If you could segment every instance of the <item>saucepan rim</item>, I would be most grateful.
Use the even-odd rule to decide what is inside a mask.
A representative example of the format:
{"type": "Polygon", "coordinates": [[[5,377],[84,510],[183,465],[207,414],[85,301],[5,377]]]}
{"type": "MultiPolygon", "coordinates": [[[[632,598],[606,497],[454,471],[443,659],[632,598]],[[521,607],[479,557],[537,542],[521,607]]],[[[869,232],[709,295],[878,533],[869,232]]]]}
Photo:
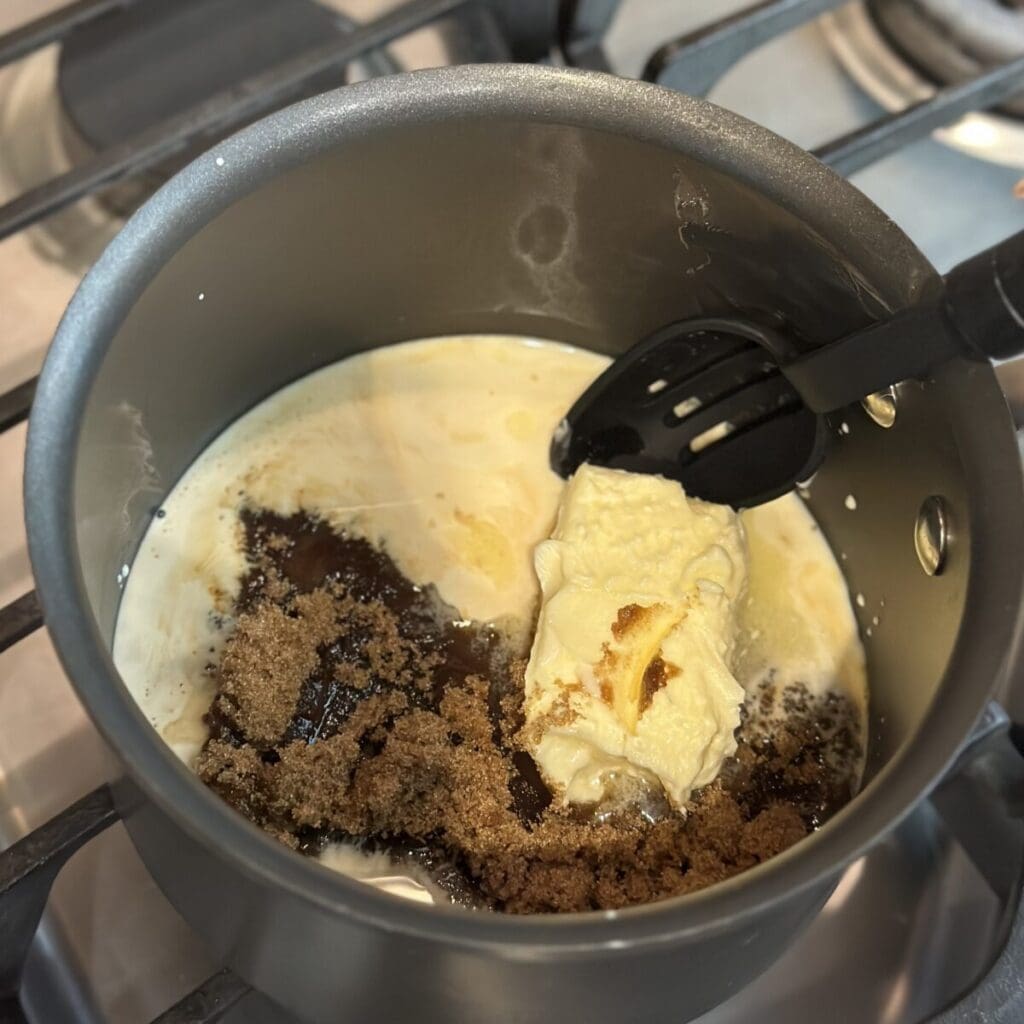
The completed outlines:
{"type": "Polygon", "coordinates": [[[745,181],[884,281],[887,267],[901,267],[904,303],[935,282],[935,272],[902,232],[862,194],[799,148],[735,114],[670,90],[598,73],[523,65],[484,65],[439,69],[370,80],[310,99],[270,116],[218,145],[181,171],[136,213],[86,276],[65,313],[47,358],[30,420],[25,482],[26,517],[33,568],[50,635],[80,698],[142,792],[186,833],[244,874],[283,889],[310,905],[371,927],[509,957],[565,957],[643,948],[725,928],[830,879],[908,813],[953,760],[1007,663],[1016,659],[1021,625],[1024,546],[1018,544],[1024,489],[1012,425],[990,366],[946,367],[932,386],[949,411],[964,467],[972,524],[968,589],[963,621],[942,685],[917,734],[856,799],[822,830],[764,865],[697,894],[615,912],[517,917],[419,905],[346,878],[288,850],[233,811],[181,764],[147,721],[121,681],[91,613],[78,558],[73,498],[77,440],[90,389],[119,326],[143,290],[175,251],[220,212],[270,179],[351,140],[431,122],[491,119],[555,123],[600,131],[672,149],[745,181]]]}

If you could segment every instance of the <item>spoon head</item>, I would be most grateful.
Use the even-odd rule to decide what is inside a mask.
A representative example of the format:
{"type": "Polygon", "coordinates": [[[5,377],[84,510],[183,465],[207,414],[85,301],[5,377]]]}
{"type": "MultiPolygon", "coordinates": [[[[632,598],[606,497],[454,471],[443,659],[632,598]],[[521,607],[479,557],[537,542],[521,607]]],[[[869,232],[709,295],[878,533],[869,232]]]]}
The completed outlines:
{"type": "Polygon", "coordinates": [[[778,367],[797,353],[779,333],[738,319],[684,320],[661,329],[618,358],[577,400],[554,434],[550,454],[552,469],[567,478],[582,462],[676,479],[694,496],[739,508],[756,505],[775,498],[811,477],[824,457],[829,434],[825,418],[810,411],[778,367]]]}

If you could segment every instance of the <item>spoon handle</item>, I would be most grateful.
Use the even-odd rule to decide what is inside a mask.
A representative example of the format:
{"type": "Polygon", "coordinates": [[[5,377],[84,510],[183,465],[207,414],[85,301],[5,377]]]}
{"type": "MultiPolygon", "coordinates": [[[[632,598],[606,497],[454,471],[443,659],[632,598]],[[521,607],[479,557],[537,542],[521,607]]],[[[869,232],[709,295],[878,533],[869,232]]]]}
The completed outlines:
{"type": "Polygon", "coordinates": [[[958,265],[945,277],[947,314],[965,341],[979,353],[994,359],[1006,359],[1024,352],[1024,230],[958,265]]]}
{"type": "Polygon", "coordinates": [[[1024,231],[958,265],[946,277],[942,291],[917,305],[809,353],[781,367],[810,409],[819,413],[832,411],[905,379],[924,377],[945,361],[958,356],[1004,359],[1024,351],[1024,231]]]}

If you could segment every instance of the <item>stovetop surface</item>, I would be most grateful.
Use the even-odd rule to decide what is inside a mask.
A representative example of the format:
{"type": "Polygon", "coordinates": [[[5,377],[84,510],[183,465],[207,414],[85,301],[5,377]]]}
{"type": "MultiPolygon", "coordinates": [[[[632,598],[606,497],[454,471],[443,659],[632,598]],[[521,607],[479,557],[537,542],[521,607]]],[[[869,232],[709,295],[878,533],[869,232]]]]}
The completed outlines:
{"type": "MultiPolygon", "coordinates": [[[[829,902],[799,940],[765,975],[704,1018],[702,1024],[798,1024],[825,1019],[853,1024],[909,1024],[923,1020],[972,984],[1000,941],[1004,907],[931,804],[925,803],[900,828],[849,869],[829,902]]],[[[32,1022],[147,1022],[218,969],[199,941],[159,892],[119,824],[83,847],[59,877],[24,979],[25,1008],[32,1022]]],[[[113,774],[115,769],[68,683],[42,630],[0,655],[0,846],[36,826],[113,774]]],[[[1024,226],[1024,203],[1013,194],[1024,170],[983,162],[928,139],[906,148],[851,179],[905,229],[941,270],[1024,226]]],[[[882,113],[838,66],[819,27],[811,24],[770,42],[741,61],[712,90],[709,97],[808,147],[838,135],[882,113]]],[[[0,391],[35,373],[61,312],[77,282],[90,245],[117,227],[86,209],[58,241],[37,232],[23,232],[0,243],[0,391]]],[[[672,36],[746,5],[729,0],[690,5],[664,0],[625,0],[608,37],[606,50],[617,73],[636,75],[655,46],[672,36]]],[[[20,485],[23,427],[0,434],[0,603],[6,603],[32,587],[21,520],[20,485]]],[[[443,48],[428,30],[394,48],[404,67],[423,66],[444,60],[443,48]]],[[[7,0],[0,12],[0,32],[59,5],[61,0],[7,0]]],[[[260,996],[250,996],[227,1018],[237,1023],[286,1019],[260,996]]],[[[1014,363],[1001,371],[1014,406],[1024,410],[1024,372],[1014,363]]],[[[357,19],[381,12],[382,0],[334,0],[357,19]]],[[[1024,719],[1024,686],[1004,696],[1018,721],[1024,719]]],[[[15,88],[14,67],[0,73],[0,107],[15,88]]],[[[0,168],[0,190],[12,191],[0,168]]]]}

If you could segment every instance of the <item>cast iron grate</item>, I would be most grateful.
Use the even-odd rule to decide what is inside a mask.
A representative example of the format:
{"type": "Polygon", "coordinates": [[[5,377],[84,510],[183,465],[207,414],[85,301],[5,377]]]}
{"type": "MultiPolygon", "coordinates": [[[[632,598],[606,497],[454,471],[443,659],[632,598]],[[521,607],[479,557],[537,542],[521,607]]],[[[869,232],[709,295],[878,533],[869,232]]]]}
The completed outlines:
{"type": "MultiPolygon", "coordinates": [[[[126,141],[100,150],[60,175],[0,205],[0,240],[23,230],[83,198],[144,173],[174,155],[216,139],[294,100],[326,71],[342,72],[347,65],[431,23],[454,18],[471,45],[475,60],[538,59],[538,39],[548,41],[540,58],[571,66],[610,70],[602,49],[602,39],[619,5],[617,0],[410,0],[376,19],[356,26],[306,53],[242,81],[181,114],[163,120],[126,141]]],[[[101,786],[0,854],[0,1022],[25,1021],[17,993],[22,967],[56,874],[77,849],[119,819],[109,787],[101,786]]],[[[647,59],[642,78],[702,96],[738,60],[759,45],[840,5],[845,0],[766,0],[661,46],[647,59]]],[[[969,112],[994,106],[1024,87],[1024,56],[956,85],[940,88],[929,98],[822,145],[814,154],[841,173],[850,174],[969,112]]],[[[97,19],[115,16],[129,5],[157,0],[79,0],[0,37],[0,67],[20,59],[97,19]]],[[[250,991],[248,985],[228,970],[221,970],[160,1016],[154,1024],[215,1024],[250,991]]],[[[0,609],[0,653],[43,626],[43,616],[33,590],[0,609]]],[[[34,378],[0,395],[0,431],[7,431],[27,419],[36,385],[34,378]]]]}

